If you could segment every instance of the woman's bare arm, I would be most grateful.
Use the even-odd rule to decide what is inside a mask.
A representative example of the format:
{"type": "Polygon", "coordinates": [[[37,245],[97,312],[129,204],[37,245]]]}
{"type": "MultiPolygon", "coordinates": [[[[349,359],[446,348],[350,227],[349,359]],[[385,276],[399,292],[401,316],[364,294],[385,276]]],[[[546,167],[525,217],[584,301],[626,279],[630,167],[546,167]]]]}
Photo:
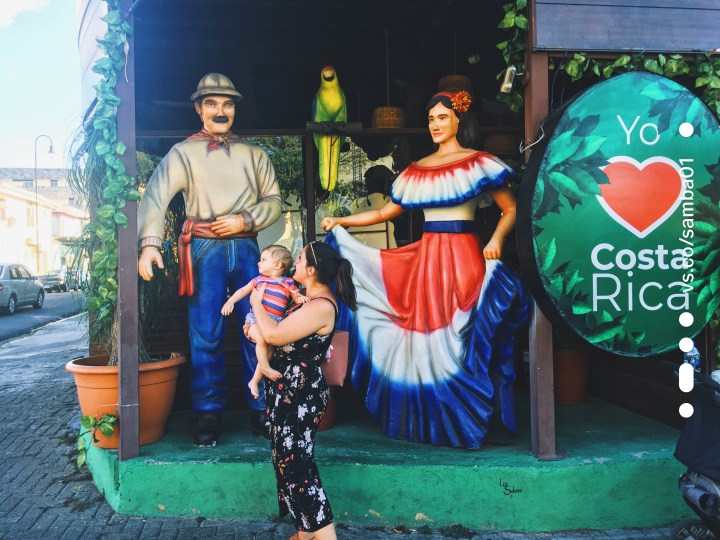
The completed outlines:
{"type": "Polygon", "coordinates": [[[292,313],[278,323],[271,318],[262,306],[262,296],[265,286],[252,292],[250,300],[258,327],[266,342],[271,345],[278,346],[285,345],[316,333],[321,335],[325,335],[331,332],[334,324],[335,311],[329,302],[323,301],[305,303],[302,309],[292,313]]]}

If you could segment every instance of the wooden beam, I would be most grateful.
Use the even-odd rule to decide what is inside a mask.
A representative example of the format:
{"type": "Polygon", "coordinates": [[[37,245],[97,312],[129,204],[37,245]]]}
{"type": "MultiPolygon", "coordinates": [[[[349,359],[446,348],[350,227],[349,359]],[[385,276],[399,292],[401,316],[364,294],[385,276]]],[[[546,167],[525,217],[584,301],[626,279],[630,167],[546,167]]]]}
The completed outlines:
{"type": "Polygon", "coordinates": [[[315,204],[314,181],[314,140],[311,132],[308,131],[305,136],[305,157],[305,206],[307,210],[306,216],[306,237],[308,243],[316,240],[315,219],[315,204]]]}
{"type": "MultiPolygon", "coordinates": [[[[552,329],[550,323],[537,306],[534,304],[530,324],[529,347],[530,391],[532,446],[533,453],[541,460],[557,459],[555,425],[552,338],[552,329]]],[[[548,54],[531,52],[526,55],[525,68],[527,85],[525,89],[525,137],[534,141],[538,136],[542,120],[547,116],[549,111],[548,98],[548,54]]],[[[525,151],[528,160],[532,148],[525,151]]]]}
{"type": "MultiPolygon", "coordinates": [[[[119,390],[119,423],[121,427],[120,434],[118,460],[122,461],[139,456],[138,314],[137,257],[137,204],[129,203],[122,209],[128,220],[128,227],[118,227],[118,282],[119,286],[117,307],[118,327],[119,390]]],[[[125,166],[126,174],[136,177],[135,107],[134,42],[132,35],[128,35],[127,67],[118,77],[117,92],[121,101],[118,107],[118,138],[128,147],[121,159],[125,166]]],[[[128,13],[133,4],[133,0],[121,0],[120,7],[122,15],[128,13]]],[[[125,21],[133,27],[133,17],[131,13],[125,21]]]]}

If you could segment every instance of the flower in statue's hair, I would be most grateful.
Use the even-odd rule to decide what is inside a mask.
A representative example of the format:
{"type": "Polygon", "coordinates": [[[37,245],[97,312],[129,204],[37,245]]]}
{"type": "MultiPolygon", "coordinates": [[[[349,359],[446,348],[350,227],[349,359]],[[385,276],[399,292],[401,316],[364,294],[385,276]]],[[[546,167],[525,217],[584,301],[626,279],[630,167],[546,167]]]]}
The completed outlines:
{"type": "Polygon", "coordinates": [[[456,92],[452,95],[451,100],[453,108],[456,112],[463,113],[467,111],[472,103],[472,99],[469,93],[464,90],[456,92]]]}

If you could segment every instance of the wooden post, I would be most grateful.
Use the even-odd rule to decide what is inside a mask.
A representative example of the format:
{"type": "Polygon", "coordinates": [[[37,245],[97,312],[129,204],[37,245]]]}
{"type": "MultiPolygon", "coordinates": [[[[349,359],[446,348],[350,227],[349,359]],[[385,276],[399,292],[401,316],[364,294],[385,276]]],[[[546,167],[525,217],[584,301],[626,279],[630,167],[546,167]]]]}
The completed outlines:
{"type": "Polygon", "coordinates": [[[314,182],[314,142],[313,135],[310,131],[306,131],[305,138],[305,203],[307,211],[306,230],[307,243],[312,242],[316,240],[315,219],[315,205],[314,182]]]}
{"type": "MultiPolygon", "coordinates": [[[[541,460],[557,460],[555,426],[552,337],[551,324],[536,305],[534,305],[530,324],[529,349],[530,391],[532,451],[541,460]]],[[[543,52],[529,52],[526,56],[525,66],[527,85],[525,89],[525,138],[533,140],[539,132],[541,122],[548,114],[548,54],[543,52]]],[[[525,151],[527,160],[532,149],[525,151]]]]}
{"type": "MultiPolygon", "coordinates": [[[[138,336],[137,207],[136,203],[130,202],[122,209],[128,220],[128,227],[118,227],[118,256],[119,260],[118,275],[118,300],[117,307],[118,329],[119,394],[119,423],[121,427],[120,433],[118,459],[122,461],[139,456],[139,407],[138,336]]],[[[136,177],[135,103],[134,54],[134,38],[128,34],[128,50],[125,70],[118,75],[117,93],[121,101],[118,107],[118,138],[128,147],[121,159],[125,166],[126,174],[136,177]]],[[[131,11],[133,0],[120,0],[120,10],[130,27],[134,26],[131,11]]]]}

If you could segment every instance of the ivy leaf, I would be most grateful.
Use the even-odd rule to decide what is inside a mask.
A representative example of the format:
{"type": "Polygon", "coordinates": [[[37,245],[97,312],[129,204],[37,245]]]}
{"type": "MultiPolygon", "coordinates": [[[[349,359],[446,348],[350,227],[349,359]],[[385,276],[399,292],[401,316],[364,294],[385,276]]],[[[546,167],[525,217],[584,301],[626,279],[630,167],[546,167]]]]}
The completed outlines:
{"type": "Polygon", "coordinates": [[[643,65],[646,70],[650,72],[662,75],[663,70],[658,63],[658,61],[653,59],[645,59],[643,65]]]}
{"type": "Polygon", "coordinates": [[[109,143],[105,140],[100,140],[96,143],[95,148],[95,150],[97,154],[101,156],[106,154],[110,152],[111,151],[111,147],[109,143]]]}
{"type": "Polygon", "coordinates": [[[110,425],[104,423],[99,426],[99,430],[104,436],[108,437],[112,437],[114,430],[114,426],[110,425]]]}
{"type": "MultiPolygon", "coordinates": [[[[97,421],[95,417],[88,415],[84,415],[86,416],[81,416],[80,423],[83,428],[90,430],[94,429],[95,425],[96,425],[97,421]]],[[[81,440],[83,439],[79,439],[79,441],[81,440]]]]}
{"type": "Polygon", "coordinates": [[[126,215],[125,217],[125,214],[118,212],[119,213],[115,213],[114,218],[115,223],[119,225],[125,227],[128,223],[128,219],[126,215]]]}
{"type": "Polygon", "coordinates": [[[524,10],[527,6],[527,0],[516,0],[516,9],[519,10],[524,10]]]}
{"type": "Polygon", "coordinates": [[[108,11],[108,12],[105,16],[101,17],[101,20],[112,26],[120,24],[123,21],[118,11],[108,11]]]}
{"type": "Polygon", "coordinates": [[[505,29],[513,27],[515,25],[515,21],[516,13],[513,11],[508,11],[501,22],[498,26],[499,28],[503,28],[505,29]]]}
{"type": "Polygon", "coordinates": [[[79,470],[85,464],[87,455],[85,451],[83,451],[78,454],[76,462],[76,466],[79,470]]]}
{"type": "Polygon", "coordinates": [[[570,76],[573,81],[577,80],[581,74],[579,70],[579,65],[576,60],[572,60],[566,64],[565,69],[566,73],[570,76]]]}
{"type": "Polygon", "coordinates": [[[515,25],[519,28],[523,30],[527,30],[528,28],[528,21],[525,16],[524,16],[520,14],[515,17],[515,25]]]}
{"type": "Polygon", "coordinates": [[[613,63],[612,65],[615,67],[621,67],[625,66],[630,62],[631,58],[629,55],[622,55],[616,59],[613,63]]]}
{"type": "Polygon", "coordinates": [[[111,205],[107,204],[102,206],[97,210],[98,216],[104,219],[109,219],[114,215],[115,211],[114,207],[111,205]]]}

